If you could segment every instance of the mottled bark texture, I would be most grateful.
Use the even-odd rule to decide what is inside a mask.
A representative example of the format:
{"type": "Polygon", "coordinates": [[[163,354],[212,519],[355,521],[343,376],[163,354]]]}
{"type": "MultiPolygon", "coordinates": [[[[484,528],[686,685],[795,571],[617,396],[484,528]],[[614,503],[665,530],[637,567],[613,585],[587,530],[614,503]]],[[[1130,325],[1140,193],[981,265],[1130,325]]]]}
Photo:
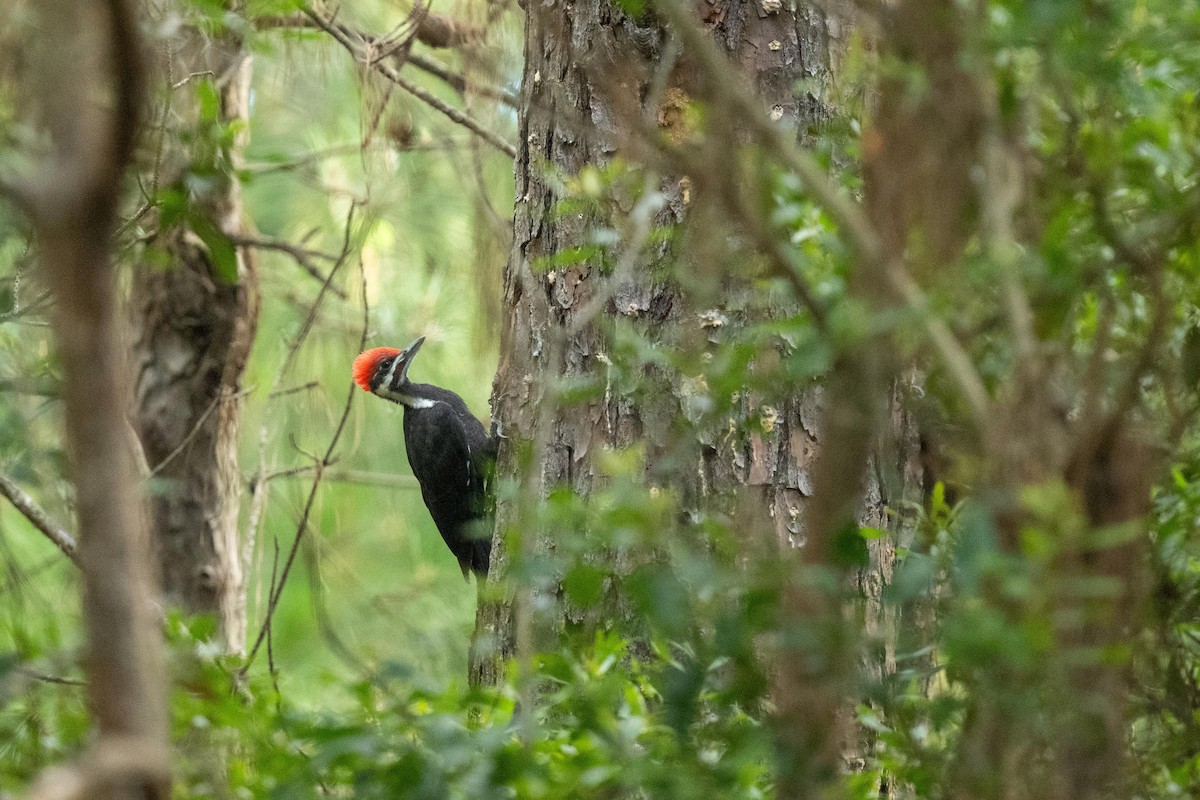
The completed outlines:
{"type": "Polygon", "coordinates": [[[20,195],[34,226],[41,265],[55,299],[52,320],[62,372],[66,447],[71,459],[83,580],[82,608],[87,640],[84,658],[88,701],[98,729],[82,771],[82,796],[104,800],[155,800],[169,795],[166,698],[161,639],[154,606],[133,458],[125,415],[128,407],[127,366],[120,349],[112,261],[112,237],[122,178],[137,133],[144,81],[141,42],[132,3],[115,0],[101,3],[51,0],[37,5],[39,32],[32,49],[33,89],[52,151],[30,176],[20,195]]]}
{"type": "MultiPolygon", "coordinates": [[[[666,246],[646,249],[632,271],[603,304],[599,321],[581,319],[604,290],[606,277],[586,263],[549,270],[531,268],[541,259],[585,242],[592,218],[555,213],[557,176],[640,153],[636,126],[646,119],[670,137],[687,135],[685,110],[691,99],[704,99],[706,88],[684,53],[671,63],[665,33],[652,16],[633,20],[608,0],[528,4],[526,20],[526,45],[513,245],[505,277],[505,325],[493,398],[493,416],[503,435],[497,473],[506,478],[533,472],[523,486],[536,496],[562,484],[586,495],[594,485],[593,457],[605,447],[642,443],[647,451],[651,481],[670,483],[689,504],[716,502],[736,511],[740,524],[760,540],[764,527],[779,547],[802,546],[813,487],[812,468],[826,433],[824,392],[819,388],[780,398],[742,397],[736,416],[761,421],[761,431],[729,436],[729,429],[708,431],[681,443],[675,420],[687,418],[688,401],[697,389],[682,378],[649,371],[642,378],[655,390],[632,396],[615,390],[585,404],[561,408],[549,385],[556,378],[605,374],[608,342],[602,332],[604,319],[618,318],[643,328],[663,347],[701,351],[707,341],[719,342],[741,321],[745,289],[696,252],[668,254],[666,246]],[[687,259],[686,282],[664,278],[653,270],[666,257],[687,259]],[[662,72],[668,72],[657,108],[643,107],[662,72]],[[533,442],[532,463],[523,462],[533,442]]],[[[812,5],[718,2],[700,6],[701,20],[745,79],[760,93],[764,111],[775,119],[792,120],[799,134],[817,127],[831,112],[822,102],[843,37],[839,21],[812,5]]],[[[866,428],[868,443],[887,455],[850,464],[852,492],[865,525],[887,527],[886,512],[918,479],[910,420],[894,403],[885,410],[881,392],[879,415],[894,414],[884,425],[866,428]],[[868,431],[889,429],[879,441],[868,431]]],[[[503,657],[513,655],[516,636],[512,602],[485,594],[478,615],[472,680],[495,683],[503,657]]],[[[702,174],[664,179],[658,187],[668,200],[654,223],[670,226],[698,213],[695,193],[729,191],[702,174]]],[[[884,631],[879,599],[893,556],[890,540],[871,541],[872,565],[852,578],[867,600],[870,632],[884,631]]],[[[505,579],[511,561],[501,538],[495,540],[490,584],[505,579]]],[[[687,244],[703,244],[705,224],[730,225],[728,219],[692,219],[687,244]]],[[[497,537],[517,519],[518,503],[499,503],[497,537]]],[[[716,159],[733,159],[735,137],[713,151],[716,159]]],[[[629,612],[618,605],[603,612],[616,618],[629,612]]],[[[721,122],[736,138],[739,120],[721,122]]],[[[718,201],[698,214],[720,214],[718,201]]],[[[875,673],[887,668],[882,653],[875,673]]]]}
{"type": "Polygon", "coordinates": [[[149,468],[154,541],[165,600],[189,612],[215,614],[229,651],[244,649],[246,632],[245,574],[237,539],[241,483],[237,457],[242,377],[255,334],[259,303],[253,252],[243,247],[236,248],[236,278],[227,264],[219,266],[210,245],[222,237],[242,237],[246,231],[240,188],[235,174],[246,143],[251,60],[242,42],[230,32],[215,39],[185,28],[162,44],[166,104],[158,110],[165,130],[154,133],[162,141],[152,177],[169,191],[188,191],[188,213],[158,229],[152,244],[169,263],[144,263],[135,269],[130,306],[134,324],[133,358],[136,370],[136,426],[149,468]],[[202,120],[197,81],[211,81],[220,100],[217,120],[202,120]],[[217,140],[224,126],[237,126],[228,145],[217,140]],[[199,170],[206,182],[188,181],[186,175],[199,170]]]}

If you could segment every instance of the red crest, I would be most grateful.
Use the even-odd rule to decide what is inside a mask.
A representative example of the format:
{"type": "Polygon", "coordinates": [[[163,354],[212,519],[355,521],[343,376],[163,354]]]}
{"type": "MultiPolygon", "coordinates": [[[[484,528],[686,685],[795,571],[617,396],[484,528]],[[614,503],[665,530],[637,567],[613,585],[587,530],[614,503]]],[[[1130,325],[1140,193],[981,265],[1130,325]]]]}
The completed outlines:
{"type": "Polygon", "coordinates": [[[354,382],[365,391],[370,391],[370,380],[374,373],[377,366],[380,361],[389,357],[397,356],[403,352],[394,348],[378,347],[363,352],[355,359],[352,369],[354,382]]]}

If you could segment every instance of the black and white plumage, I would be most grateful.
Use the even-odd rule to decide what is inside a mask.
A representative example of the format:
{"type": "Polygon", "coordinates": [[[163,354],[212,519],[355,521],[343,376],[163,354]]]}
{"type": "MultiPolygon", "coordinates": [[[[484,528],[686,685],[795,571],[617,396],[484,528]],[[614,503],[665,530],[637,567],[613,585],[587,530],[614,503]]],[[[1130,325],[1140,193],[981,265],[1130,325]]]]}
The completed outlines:
{"type": "Polygon", "coordinates": [[[406,450],[413,473],[420,485],[423,499],[442,537],[459,563],[465,579],[471,570],[480,580],[487,575],[491,545],[491,480],[496,454],[495,442],[457,394],[433,385],[414,383],[408,379],[408,371],[414,356],[424,341],[422,336],[402,351],[391,348],[377,348],[362,353],[354,362],[354,379],[363,389],[404,406],[403,426],[406,450]]]}

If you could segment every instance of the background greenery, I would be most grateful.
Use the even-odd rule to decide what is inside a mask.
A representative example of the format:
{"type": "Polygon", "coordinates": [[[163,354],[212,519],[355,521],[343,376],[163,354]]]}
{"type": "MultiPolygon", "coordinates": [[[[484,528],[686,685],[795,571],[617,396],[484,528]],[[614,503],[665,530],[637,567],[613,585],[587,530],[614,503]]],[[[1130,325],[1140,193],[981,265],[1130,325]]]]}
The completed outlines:
{"type": "MultiPolygon", "coordinates": [[[[476,598],[438,536],[407,475],[399,408],[357,392],[338,463],[322,486],[302,554],[275,620],[270,659],[260,657],[245,683],[209,642],[209,621],[169,620],[181,797],[772,797],[775,768],[764,638],[817,635],[784,627],[776,615],[780,579],[770,554],[746,551],[734,519],[718,514],[683,518],[681,498],[647,485],[641,451],[614,453],[605,459],[606,485],[587,500],[556,492],[531,521],[560,537],[553,558],[517,563],[515,576],[530,583],[565,575],[562,604],[578,613],[561,641],[534,656],[536,670],[490,691],[466,689],[466,654],[476,598]],[[654,553],[622,580],[643,627],[630,633],[588,624],[586,610],[602,604],[619,561],[654,553]],[[515,712],[535,679],[539,704],[515,712]],[[390,485],[341,480],[365,474],[390,485]]],[[[359,74],[343,53],[318,34],[252,36],[256,56],[252,140],[243,175],[249,212],[262,234],[338,253],[352,201],[363,203],[349,232],[354,254],[335,280],[350,299],[328,298],[281,388],[316,385],[271,401],[266,395],[321,286],[282,254],[261,253],[263,315],[249,370],[242,463],[248,482],[265,452],[268,472],[302,465],[325,447],[344,402],[361,329],[360,279],[370,304],[369,344],[399,346],[426,335],[413,377],[456,390],[484,420],[496,359],[497,267],[507,255],[482,219],[480,191],[505,215],[513,194],[510,163],[485,149],[476,160],[466,135],[426,107],[359,74]]],[[[1025,274],[1045,333],[1068,353],[1086,357],[1102,296],[1114,304],[1113,360],[1135,351],[1146,328],[1146,297],[1134,279],[1117,271],[1067,156],[1072,147],[1113,187],[1125,225],[1182,225],[1170,264],[1171,320],[1163,374],[1181,372],[1188,403],[1197,391],[1195,222],[1200,13],[1193,2],[1138,0],[1093,16],[1082,3],[991,3],[989,51],[1000,87],[1028,114],[1029,149],[1042,164],[1040,248],[1025,274]]],[[[913,516],[916,538],[905,550],[885,600],[896,610],[933,596],[940,627],[899,642],[894,675],[861,678],[858,718],[873,739],[864,770],[838,784],[843,796],[876,797],[884,784],[924,797],[947,796],[970,698],[996,691],[1035,749],[1053,735],[1061,667],[1080,657],[1052,636],[1058,546],[1078,522],[1058,486],[1031,486],[1021,501],[1034,518],[1017,552],[1002,551],[972,501],[939,484],[913,516]],[[1002,586],[1003,607],[980,586],[1002,586]]],[[[1193,425],[1165,445],[1171,465],[1154,491],[1152,604],[1125,651],[1101,655],[1131,665],[1140,680],[1129,742],[1138,780],[1125,796],[1170,797],[1200,793],[1200,465],[1193,425]]],[[[0,796],[18,793],[44,767],[79,753],[88,733],[81,688],[43,678],[79,679],[80,626],[74,568],[6,505],[0,507],[0,796]]],[[[868,327],[844,293],[847,257],[831,224],[783,173],[764,209],[835,311],[836,342],[819,338],[801,313],[739,332],[707,359],[662,352],[632,329],[614,331],[614,374],[621,389],[635,395],[645,365],[703,376],[713,403],[679,426],[690,431],[723,418],[745,385],[807,387],[840,348],[861,345],[868,327]],[[754,355],[785,340],[787,356],[769,375],[751,369],[754,355]]],[[[72,519],[54,390],[56,374],[22,226],[7,206],[0,209],[0,467],[62,520],[72,519]]],[[[1000,383],[1012,351],[987,325],[990,308],[972,302],[996,277],[983,258],[935,303],[957,326],[989,383],[1000,383]]],[[[276,541],[285,550],[294,535],[311,475],[273,480],[251,588],[251,630],[259,621],[276,541]]],[[[498,53],[488,81],[511,88],[519,75],[521,14],[512,9],[490,35],[498,53]]],[[[1146,425],[1158,433],[1170,428],[1164,377],[1143,385],[1146,425]]],[[[385,30],[402,18],[392,3],[357,3],[345,12],[366,28],[385,30]]],[[[576,204],[594,202],[635,167],[622,166],[571,186],[576,204]]],[[[494,128],[515,139],[514,114],[476,104],[494,128]]],[[[189,13],[228,25],[217,4],[197,2],[189,13]]],[[[951,395],[935,369],[929,387],[935,401],[951,395]]],[[[446,11],[479,20],[484,9],[465,4],[446,11]]],[[[21,139],[6,114],[6,145],[21,139]]],[[[580,396],[606,387],[570,386],[580,396]]]]}

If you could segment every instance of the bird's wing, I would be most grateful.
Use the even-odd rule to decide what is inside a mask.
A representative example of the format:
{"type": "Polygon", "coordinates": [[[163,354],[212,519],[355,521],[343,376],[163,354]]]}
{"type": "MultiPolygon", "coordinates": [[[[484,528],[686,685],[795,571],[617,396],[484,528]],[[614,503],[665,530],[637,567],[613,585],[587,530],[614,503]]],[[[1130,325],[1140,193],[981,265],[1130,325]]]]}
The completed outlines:
{"type": "MultiPolygon", "coordinates": [[[[422,410],[419,423],[406,427],[406,444],[414,474],[421,486],[423,499],[444,540],[464,569],[480,569],[477,522],[485,513],[485,496],[484,475],[479,466],[479,460],[462,419],[446,404],[439,403],[431,408],[422,410]]],[[[481,567],[486,571],[486,560],[481,567]]]]}
{"type": "Polygon", "coordinates": [[[464,422],[465,432],[471,448],[473,469],[480,479],[483,490],[481,513],[490,518],[494,515],[494,482],[499,440],[488,433],[478,419],[472,416],[464,422]]]}
{"type": "Polygon", "coordinates": [[[468,438],[474,441],[472,464],[481,481],[482,495],[480,499],[480,511],[482,518],[476,530],[477,539],[474,543],[471,568],[482,578],[488,574],[492,544],[493,524],[495,517],[495,486],[498,449],[498,439],[488,435],[480,425],[474,436],[468,430],[468,438]]]}

